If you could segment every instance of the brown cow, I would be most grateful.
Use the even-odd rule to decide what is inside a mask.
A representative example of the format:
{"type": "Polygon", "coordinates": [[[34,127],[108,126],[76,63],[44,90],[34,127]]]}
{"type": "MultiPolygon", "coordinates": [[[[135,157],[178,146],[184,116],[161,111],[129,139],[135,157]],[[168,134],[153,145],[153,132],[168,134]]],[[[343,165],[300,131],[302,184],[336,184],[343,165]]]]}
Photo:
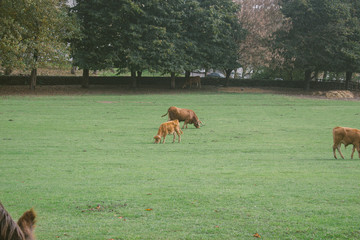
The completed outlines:
{"type": "Polygon", "coordinates": [[[162,117],[168,115],[168,120],[174,120],[176,119],[180,121],[178,122],[184,121],[184,124],[182,128],[183,129],[186,124],[186,128],[187,128],[187,124],[195,124],[193,125],[197,128],[199,128],[202,123],[198,118],[193,110],[178,108],[173,106],[169,108],[166,114],[162,115],[162,117]]]}
{"type": "Polygon", "coordinates": [[[33,209],[25,212],[19,219],[17,223],[13,220],[0,201],[0,240],[36,240],[33,232],[35,227],[35,222],[36,214],[33,209]]]}
{"type": "Polygon", "coordinates": [[[192,86],[192,84],[197,84],[195,85],[199,88],[201,88],[201,80],[200,76],[192,76],[194,77],[190,77],[187,79],[186,80],[183,86],[181,87],[184,88],[185,88],[188,84],[190,89],[192,86]]]}
{"type": "Polygon", "coordinates": [[[161,124],[159,128],[158,132],[156,136],[154,136],[155,142],[153,143],[158,143],[162,140],[160,139],[163,138],[163,142],[161,143],[165,143],[165,139],[168,134],[174,134],[173,141],[174,144],[176,136],[175,133],[178,135],[178,141],[180,144],[181,140],[181,134],[183,133],[180,128],[179,125],[179,121],[177,120],[173,120],[175,121],[169,121],[161,124]]]}
{"type": "Polygon", "coordinates": [[[334,140],[333,149],[333,153],[336,160],[337,158],[336,153],[336,149],[338,150],[342,158],[344,159],[344,157],[340,150],[341,144],[345,144],[345,147],[351,144],[353,145],[352,153],[351,155],[351,159],[353,159],[353,157],[355,150],[356,149],[359,154],[359,159],[360,157],[360,130],[352,128],[342,127],[335,127],[333,130],[333,142],[334,140]]]}

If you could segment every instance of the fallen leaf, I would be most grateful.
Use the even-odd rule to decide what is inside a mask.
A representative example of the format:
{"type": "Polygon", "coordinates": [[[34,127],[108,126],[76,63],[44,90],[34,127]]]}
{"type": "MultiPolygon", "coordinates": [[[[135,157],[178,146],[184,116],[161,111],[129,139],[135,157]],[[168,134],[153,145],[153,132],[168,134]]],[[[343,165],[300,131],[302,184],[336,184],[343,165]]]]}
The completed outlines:
{"type": "Polygon", "coordinates": [[[261,238],[261,236],[257,233],[256,232],[253,236],[257,238],[261,238]]]}
{"type": "Polygon", "coordinates": [[[216,224],[215,228],[219,228],[218,224],[217,226],[216,224]]]}
{"type": "Polygon", "coordinates": [[[152,211],[153,209],[152,208],[148,208],[148,209],[145,210],[147,211],[152,211]]]}

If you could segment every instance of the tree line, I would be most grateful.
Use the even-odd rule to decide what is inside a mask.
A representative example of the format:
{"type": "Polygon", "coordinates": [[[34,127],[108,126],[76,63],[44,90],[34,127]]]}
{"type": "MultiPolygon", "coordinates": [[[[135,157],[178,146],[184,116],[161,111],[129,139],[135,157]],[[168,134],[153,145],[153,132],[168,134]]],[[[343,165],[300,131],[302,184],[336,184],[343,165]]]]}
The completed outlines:
{"type": "Polygon", "coordinates": [[[117,68],[119,72],[131,72],[134,88],[137,84],[137,80],[145,70],[160,72],[172,76],[171,86],[175,88],[175,75],[185,72],[187,78],[195,69],[221,69],[226,75],[226,85],[232,71],[239,68],[263,71],[274,71],[288,79],[292,79],[300,72],[308,89],[311,78],[321,73],[325,75],[329,72],[345,72],[347,84],[351,81],[353,73],[359,72],[360,50],[360,1],[349,0],[209,0],[75,0],[73,5],[69,5],[66,0],[0,0],[0,65],[5,69],[24,69],[31,73],[31,89],[36,87],[36,69],[43,66],[57,64],[70,60],[73,65],[83,69],[83,88],[89,85],[89,71],[117,68]]]}

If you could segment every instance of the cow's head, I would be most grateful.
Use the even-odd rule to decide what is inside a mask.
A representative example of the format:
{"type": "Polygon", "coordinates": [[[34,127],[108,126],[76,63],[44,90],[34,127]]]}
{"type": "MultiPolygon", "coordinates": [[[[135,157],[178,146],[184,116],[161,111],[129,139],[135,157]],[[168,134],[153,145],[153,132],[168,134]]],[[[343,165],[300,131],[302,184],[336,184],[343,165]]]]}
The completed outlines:
{"type": "Polygon", "coordinates": [[[200,126],[204,126],[206,124],[203,124],[203,122],[199,120],[198,120],[194,122],[194,125],[196,128],[200,128],[200,126]]]}
{"type": "Polygon", "coordinates": [[[155,135],[157,136],[154,136],[155,141],[153,142],[157,144],[158,143],[161,141],[161,137],[159,135],[155,135]]]}

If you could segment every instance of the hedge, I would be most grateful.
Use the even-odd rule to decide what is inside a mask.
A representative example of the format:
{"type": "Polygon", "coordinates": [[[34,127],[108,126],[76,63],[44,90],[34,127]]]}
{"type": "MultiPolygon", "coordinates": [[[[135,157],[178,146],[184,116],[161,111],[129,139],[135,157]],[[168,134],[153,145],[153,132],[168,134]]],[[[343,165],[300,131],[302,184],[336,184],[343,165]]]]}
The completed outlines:
{"type": "MultiPolygon", "coordinates": [[[[270,87],[293,88],[304,88],[305,84],[303,81],[268,80],[246,79],[230,79],[229,86],[234,87],[270,87]]],[[[37,76],[37,85],[81,85],[82,76],[37,76]]],[[[131,85],[131,77],[115,76],[110,77],[108,76],[89,76],[89,85],[131,85]]],[[[141,77],[140,82],[138,79],[138,85],[141,86],[152,86],[150,85],[159,86],[170,87],[170,77],[141,77]]],[[[30,76],[14,76],[0,76],[0,85],[29,85],[30,80],[30,76]]],[[[310,89],[322,90],[345,89],[345,83],[341,82],[321,82],[313,81],[310,85],[310,89]]],[[[225,86],[225,78],[202,78],[202,85],[225,86]]],[[[184,77],[176,77],[176,87],[181,88],[184,83],[185,79],[184,77]]],[[[359,90],[359,84],[352,81],[348,90],[359,90]]]]}

